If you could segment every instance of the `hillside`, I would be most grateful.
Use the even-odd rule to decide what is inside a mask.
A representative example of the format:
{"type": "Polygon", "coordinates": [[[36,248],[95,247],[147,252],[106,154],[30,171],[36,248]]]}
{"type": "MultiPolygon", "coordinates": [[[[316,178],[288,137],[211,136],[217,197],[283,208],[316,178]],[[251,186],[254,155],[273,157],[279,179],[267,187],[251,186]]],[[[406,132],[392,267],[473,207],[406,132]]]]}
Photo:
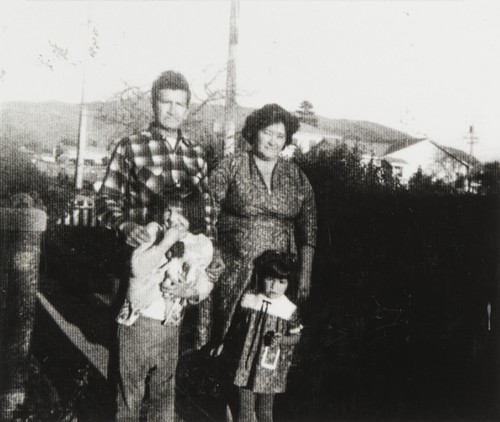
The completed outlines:
{"type": "MultiPolygon", "coordinates": [[[[76,144],[78,135],[79,113],[79,106],[75,104],[69,104],[58,102],[42,102],[38,103],[20,102],[8,102],[2,104],[0,120],[0,138],[9,142],[16,142],[38,151],[51,150],[64,138],[76,144]]],[[[150,108],[148,102],[144,101],[140,104],[131,106],[123,103],[99,102],[89,104],[88,131],[88,144],[100,148],[105,149],[113,139],[119,138],[130,132],[132,115],[137,112],[140,116],[140,125],[145,125],[150,118],[150,108]],[[103,122],[102,115],[108,117],[103,122]],[[118,125],[117,121],[126,123],[118,125]]],[[[379,143],[386,144],[412,138],[406,134],[388,127],[367,121],[359,121],[343,119],[332,119],[318,115],[318,128],[327,132],[341,135],[346,139],[356,139],[362,142],[379,143]]],[[[224,110],[223,105],[209,104],[197,111],[191,119],[191,128],[196,132],[213,130],[214,124],[223,122],[224,110]]],[[[237,129],[241,128],[245,118],[253,109],[247,108],[240,108],[238,112],[237,129]]],[[[192,111],[198,108],[198,104],[192,104],[192,111]]]]}
{"type": "MultiPolygon", "coordinates": [[[[26,146],[39,152],[52,150],[61,140],[66,139],[75,144],[78,138],[79,116],[80,109],[79,105],[56,102],[42,102],[38,103],[18,102],[11,102],[2,104],[0,120],[2,124],[0,128],[0,138],[26,146]]],[[[109,142],[115,135],[119,128],[115,125],[106,124],[97,119],[96,112],[100,103],[90,104],[90,111],[88,119],[87,133],[89,145],[105,149],[109,142]]]]}
{"type": "Polygon", "coordinates": [[[353,139],[361,141],[378,142],[386,143],[392,141],[398,141],[410,139],[414,139],[411,136],[405,133],[379,124],[367,121],[362,121],[343,119],[334,119],[318,116],[318,127],[328,132],[332,132],[341,136],[345,139],[353,139]]]}

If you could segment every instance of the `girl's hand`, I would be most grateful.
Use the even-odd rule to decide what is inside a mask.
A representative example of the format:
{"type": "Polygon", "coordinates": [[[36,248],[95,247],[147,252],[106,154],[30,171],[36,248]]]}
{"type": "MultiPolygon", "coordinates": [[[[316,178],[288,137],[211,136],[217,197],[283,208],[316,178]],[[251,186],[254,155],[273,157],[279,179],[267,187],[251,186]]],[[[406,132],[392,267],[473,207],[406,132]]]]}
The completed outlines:
{"type": "Polygon", "coordinates": [[[274,347],[278,347],[282,342],[283,338],[283,335],[280,333],[275,333],[271,339],[271,341],[270,346],[274,348],[274,347]]]}

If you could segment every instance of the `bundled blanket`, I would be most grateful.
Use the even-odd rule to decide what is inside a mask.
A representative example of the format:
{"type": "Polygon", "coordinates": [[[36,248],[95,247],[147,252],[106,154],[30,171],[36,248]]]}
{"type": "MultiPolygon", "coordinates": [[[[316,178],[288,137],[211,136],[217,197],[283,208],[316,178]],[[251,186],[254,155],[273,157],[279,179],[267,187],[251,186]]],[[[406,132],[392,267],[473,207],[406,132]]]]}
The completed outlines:
{"type": "Polygon", "coordinates": [[[117,319],[118,322],[127,325],[132,325],[141,314],[148,316],[162,308],[164,315],[164,323],[178,325],[180,321],[183,309],[188,302],[198,302],[208,297],[214,285],[209,281],[206,271],[213,258],[213,246],[211,240],[203,234],[194,235],[188,231],[186,225],[172,223],[168,228],[155,223],[151,223],[146,227],[150,236],[150,241],[141,245],[133,252],[131,260],[131,275],[126,299],[117,319]]]}

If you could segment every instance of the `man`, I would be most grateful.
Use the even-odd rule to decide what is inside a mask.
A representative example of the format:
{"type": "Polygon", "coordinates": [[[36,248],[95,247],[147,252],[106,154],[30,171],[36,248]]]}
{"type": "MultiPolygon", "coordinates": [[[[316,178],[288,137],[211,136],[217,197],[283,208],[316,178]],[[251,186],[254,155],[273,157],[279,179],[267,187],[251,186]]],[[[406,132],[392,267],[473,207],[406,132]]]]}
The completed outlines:
{"type": "Polygon", "coordinates": [[[97,203],[97,211],[101,222],[107,227],[116,230],[124,236],[127,243],[135,247],[149,239],[144,226],[158,217],[165,195],[185,197],[197,190],[202,195],[205,206],[205,231],[208,236],[214,237],[214,225],[212,204],[207,184],[207,168],[203,149],[183,137],[180,127],[187,114],[191,95],[188,83],[181,74],[171,71],[166,71],[154,83],[152,89],[152,102],[154,114],[154,121],[146,131],[122,139],[118,144],[111,158],[106,175],[102,184],[97,203]]]}
{"type": "MultiPolygon", "coordinates": [[[[151,91],[154,121],[147,130],[122,139],[114,150],[97,199],[97,213],[100,220],[105,226],[118,232],[129,246],[136,247],[151,240],[146,229],[147,224],[154,221],[163,225],[163,216],[172,203],[182,204],[192,232],[204,233],[213,240],[215,236],[215,224],[211,198],[207,182],[207,166],[204,151],[183,136],[180,127],[187,115],[191,94],[187,81],[180,73],[168,71],[161,74],[153,84],[151,91]]],[[[165,309],[146,309],[135,322],[137,316],[127,313],[130,308],[127,299],[118,317],[119,327],[118,333],[120,378],[117,401],[117,420],[138,420],[141,404],[145,390],[144,379],[150,375],[150,420],[174,420],[174,407],[175,369],[177,365],[179,326],[165,326],[161,324],[165,309]]],[[[221,273],[221,263],[217,254],[207,272],[210,281],[214,282],[221,273]]],[[[169,293],[195,301],[197,298],[183,296],[183,290],[173,285],[169,293]]]]}

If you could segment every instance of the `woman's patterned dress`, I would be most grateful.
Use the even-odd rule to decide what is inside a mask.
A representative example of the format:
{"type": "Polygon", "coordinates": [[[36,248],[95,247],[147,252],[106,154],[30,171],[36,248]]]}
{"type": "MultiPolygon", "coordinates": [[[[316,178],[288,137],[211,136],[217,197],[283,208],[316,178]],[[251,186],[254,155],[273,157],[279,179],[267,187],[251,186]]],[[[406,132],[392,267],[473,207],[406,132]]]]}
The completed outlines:
{"type": "Polygon", "coordinates": [[[224,272],[215,287],[213,295],[214,319],[212,336],[216,341],[222,339],[228,328],[235,309],[243,294],[250,287],[254,259],[269,249],[294,253],[304,245],[315,246],[316,236],[316,210],[313,191],[309,182],[304,174],[294,162],[279,158],[273,172],[269,191],[251,153],[244,152],[225,158],[213,172],[209,183],[219,215],[218,224],[218,241],[226,267],[224,272]]]}

